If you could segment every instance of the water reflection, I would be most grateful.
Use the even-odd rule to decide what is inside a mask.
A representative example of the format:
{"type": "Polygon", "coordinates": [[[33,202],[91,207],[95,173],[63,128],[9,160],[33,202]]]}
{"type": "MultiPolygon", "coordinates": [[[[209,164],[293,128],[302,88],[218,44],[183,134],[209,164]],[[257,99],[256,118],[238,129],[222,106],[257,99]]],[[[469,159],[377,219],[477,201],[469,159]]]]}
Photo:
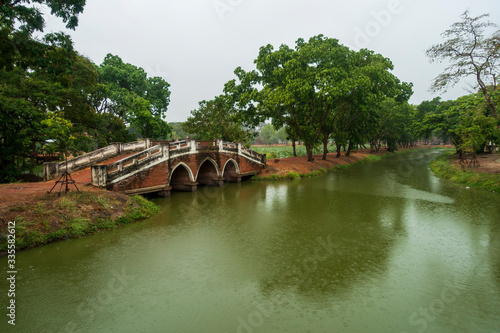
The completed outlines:
{"type": "MultiPolygon", "coordinates": [[[[156,218],[88,238],[62,242],[18,253],[19,279],[17,300],[19,304],[20,332],[64,331],[101,332],[251,332],[419,332],[489,332],[500,328],[500,197],[496,194],[480,192],[444,183],[432,175],[426,163],[437,154],[425,153],[392,158],[315,178],[281,182],[249,182],[228,185],[222,188],[202,187],[195,193],[177,192],[169,199],[155,199],[162,209],[156,218]],[[130,277],[127,287],[107,298],[110,285],[117,273],[130,277]],[[432,308],[442,300],[442,292],[452,290],[454,298],[439,308],[432,308]],[[429,320],[419,312],[427,308],[433,320],[429,320]],[[70,323],[75,323],[75,329],[66,329],[70,323]]],[[[6,270],[6,258],[0,258],[0,265],[6,270]]],[[[5,322],[0,322],[0,331],[6,331],[5,322]]],[[[1,280],[0,285],[4,289],[7,281],[1,280]]]]}

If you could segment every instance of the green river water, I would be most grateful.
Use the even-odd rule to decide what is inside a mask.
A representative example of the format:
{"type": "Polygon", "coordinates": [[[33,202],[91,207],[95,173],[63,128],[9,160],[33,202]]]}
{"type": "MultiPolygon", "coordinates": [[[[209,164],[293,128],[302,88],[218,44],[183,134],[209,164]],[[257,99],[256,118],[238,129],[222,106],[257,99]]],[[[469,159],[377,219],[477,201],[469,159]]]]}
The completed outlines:
{"type": "Polygon", "coordinates": [[[7,257],[0,258],[3,313],[0,332],[272,332],[477,332],[500,333],[500,194],[482,192],[442,182],[429,171],[429,161],[440,153],[427,151],[388,158],[318,177],[293,181],[229,184],[222,188],[200,188],[198,193],[174,193],[171,198],[153,199],[162,209],[157,217],[105,233],[85,238],[60,242],[17,253],[16,308],[16,327],[7,324],[7,257]]]}

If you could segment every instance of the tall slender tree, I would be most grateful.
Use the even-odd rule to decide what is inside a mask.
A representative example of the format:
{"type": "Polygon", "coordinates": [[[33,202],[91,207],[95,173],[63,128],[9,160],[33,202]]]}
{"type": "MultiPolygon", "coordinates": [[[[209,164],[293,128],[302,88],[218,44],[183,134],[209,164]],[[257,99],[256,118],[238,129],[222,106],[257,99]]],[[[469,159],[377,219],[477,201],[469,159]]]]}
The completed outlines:
{"type": "Polygon", "coordinates": [[[443,73],[436,77],[431,87],[431,91],[440,91],[456,84],[466,77],[474,77],[477,84],[476,87],[480,91],[491,108],[495,120],[499,118],[497,107],[493,99],[493,94],[499,87],[498,78],[500,74],[500,30],[492,31],[491,35],[486,36],[486,30],[497,28],[496,24],[485,20],[490,14],[485,14],[475,17],[471,17],[468,10],[461,15],[461,21],[454,23],[449,29],[442,33],[442,37],[447,41],[432,46],[426,51],[427,56],[434,62],[448,61],[450,64],[443,73]]]}

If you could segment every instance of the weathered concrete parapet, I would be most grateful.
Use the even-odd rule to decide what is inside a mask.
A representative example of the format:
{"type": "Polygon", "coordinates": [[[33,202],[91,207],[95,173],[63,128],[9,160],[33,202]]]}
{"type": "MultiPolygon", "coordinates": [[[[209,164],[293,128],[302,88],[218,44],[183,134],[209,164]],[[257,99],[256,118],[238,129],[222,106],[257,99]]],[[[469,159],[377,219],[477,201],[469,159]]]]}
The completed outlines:
{"type": "Polygon", "coordinates": [[[490,153],[493,154],[497,152],[497,146],[493,143],[490,141],[485,147],[485,151],[486,153],[490,153]]]}
{"type": "Polygon", "coordinates": [[[151,139],[144,139],[144,140],[128,143],[115,143],[109,146],[71,159],[63,162],[56,162],[44,163],[44,177],[46,181],[59,177],[66,171],[72,173],[86,168],[90,166],[104,161],[108,159],[119,155],[151,148],[152,143],[151,139]]]}
{"type": "Polygon", "coordinates": [[[138,194],[156,192],[161,192],[161,195],[169,196],[172,189],[183,191],[197,191],[198,185],[207,186],[223,186],[225,182],[240,182],[242,178],[256,174],[265,167],[265,156],[250,150],[239,143],[226,142],[222,140],[210,141],[197,141],[188,139],[174,142],[167,142],[157,141],[155,146],[107,165],[92,165],[92,184],[109,190],[123,192],[127,194],[138,194]]]}
{"type": "Polygon", "coordinates": [[[92,180],[92,185],[97,187],[104,188],[106,187],[107,181],[108,170],[107,165],[96,165],[92,167],[92,176],[91,174],[92,180]]]}

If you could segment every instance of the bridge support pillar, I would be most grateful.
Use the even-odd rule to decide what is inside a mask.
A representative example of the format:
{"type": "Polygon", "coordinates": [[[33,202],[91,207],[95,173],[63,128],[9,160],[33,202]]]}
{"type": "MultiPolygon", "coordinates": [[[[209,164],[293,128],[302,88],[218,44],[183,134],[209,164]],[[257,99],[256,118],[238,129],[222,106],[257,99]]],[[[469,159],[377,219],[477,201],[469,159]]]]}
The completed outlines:
{"type": "Polygon", "coordinates": [[[225,182],[234,183],[240,183],[242,180],[242,176],[240,175],[226,175],[225,179],[225,182]]]}
{"type": "Polygon", "coordinates": [[[107,181],[107,165],[93,165],[91,168],[91,177],[92,185],[97,187],[104,188],[106,187],[107,181]]]}
{"type": "Polygon", "coordinates": [[[192,183],[190,182],[188,183],[175,183],[171,184],[170,190],[180,191],[187,192],[195,192],[197,191],[198,183],[196,182],[192,183]]]}
{"type": "Polygon", "coordinates": [[[193,183],[188,183],[183,186],[185,186],[185,190],[183,191],[192,192],[196,192],[198,189],[197,190],[198,184],[199,183],[195,182],[193,183]]]}
{"type": "Polygon", "coordinates": [[[165,187],[165,188],[157,194],[161,197],[171,197],[171,193],[172,187],[165,187]]]}
{"type": "Polygon", "coordinates": [[[215,179],[215,185],[219,187],[223,187],[224,185],[225,180],[224,177],[219,177],[215,179]]]}

